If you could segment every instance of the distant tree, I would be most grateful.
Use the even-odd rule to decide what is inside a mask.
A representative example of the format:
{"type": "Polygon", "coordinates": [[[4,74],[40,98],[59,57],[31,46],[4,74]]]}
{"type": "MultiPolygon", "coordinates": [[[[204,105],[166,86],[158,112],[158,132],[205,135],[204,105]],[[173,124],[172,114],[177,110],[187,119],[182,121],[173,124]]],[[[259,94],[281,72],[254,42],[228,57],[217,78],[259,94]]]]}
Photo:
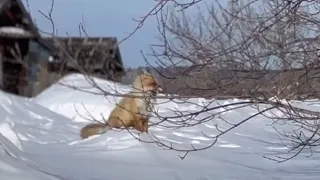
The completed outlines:
{"type": "MultiPolygon", "coordinates": [[[[212,138],[213,142],[208,148],[214,145],[218,138],[249,120],[260,114],[274,121],[274,126],[284,124],[293,126],[291,133],[283,133],[279,132],[290,152],[288,156],[284,157],[268,158],[279,162],[284,162],[294,157],[304,150],[316,146],[319,139],[318,129],[320,112],[301,108],[288,101],[281,101],[277,98],[304,100],[310,98],[319,98],[317,75],[319,70],[318,63],[320,18],[318,18],[320,3],[316,1],[299,0],[293,1],[259,0],[246,1],[230,0],[226,6],[222,1],[213,1],[209,4],[202,1],[192,1],[185,3],[182,10],[176,11],[181,5],[176,0],[173,7],[166,6],[161,8],[157,14],[160,44],[153,45],[153,55],[164,68],[170,68],[177,67],[177,64],[186,64],[193,65],[183,73],[168,77],[162,73],[162,77],[175,81],[175,86],[179,82],[184,81],[184,91],[193,92],[202,91],[202,96],[219,98],[222,93],[227,96],[223,98],[239,97],[246,95],[251,100],[243,104],[254,105],[257,109],[257,113],[236,123],[225,120],[231,127],[221,131],[217,128],[220,133],[212,138]],[[267,115],[273,109],[281,110],[281,115],[267,115]],[[264,104],[271,108],[262,110],[260,108],[264,104]],[[197,72],[191,69],[195,66],[200,66],[197,72]],[[192,10],[198,10],[195,16],[192,10]]],[[[206,116],[202,121],[217,120],[218,114],[214,110],[204,106],[193,118],[207,112],[213,113],[210,118],[206,116]]],[[[184,115],[183,127],[196,125],[187,123],[192,113],[184,115]]],[[[195,148],[191,147],[186,153],[206,148],[195,148]]],[[[231,103],[222,107],[230,108],[236,104],[231,103]]],[[[177,109],[177,117],[181,118],[180,113],[177,109]]],[[[238,108],[244,108],[240,102],[238,108]]]]}

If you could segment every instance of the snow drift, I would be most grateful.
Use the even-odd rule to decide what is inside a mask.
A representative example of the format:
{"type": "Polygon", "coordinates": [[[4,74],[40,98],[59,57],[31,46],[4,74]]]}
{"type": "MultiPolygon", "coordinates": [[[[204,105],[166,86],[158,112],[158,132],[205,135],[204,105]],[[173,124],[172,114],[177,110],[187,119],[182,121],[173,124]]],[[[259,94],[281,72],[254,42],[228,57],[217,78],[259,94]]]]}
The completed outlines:
{"type": "MultiPolygon", "coordinates": [[[[1,179],[19,180],[26,179],[40,180],[53,179],[65,180],[110,179],[135,179],[146,180],[181,179],[185,180],[190,179],[233,179],[237,180],[246,179],[300,179],[316,179],[320,175],[318,168],[320,164],[319,157],[316,152],[311,158],[306,158],[303,154],[285,163],[279,164],[266,159],[261,156],[287,151],[278,140],[277,134],[270,126],[266,126],[269,122],[264,116],[258,116],[224,136],[210,149],[189,154],[187,158],[180,161],[179,152],[164,150],[155,144],[141,143],[127,132],[121,131],[111,131],[102,135],[83,140],[79,138],[79,130],[88,122],[89,114],[98,119],[102,116],[108,116],[115,103],[119,98],[101,96],[75,90],[56,83],[33,99],[24,98],[5,93],[0,91],[0,113],[2,117],[0,121],[0,173],[1,179]]],[[[177,129],[171,129],[160,127],[151,127],[149,131],[162,141],[183,147],[190,148],[190,144],[202,146],[209,145],[213,140],[202,135],[202,131],[211,134],[217,133],[213,126],[218,123],[221,128],[227,127],[222,121],[215,120],[194,127],[177,129]]],[[[170,109],[177,108],[183,111],[194,111],[198,108],[197,104],[207,103],[207,100],[194,98],[188,103],[183,104],[172,102],[162,103],[157,106],[163,115],[170,114],[170,109]]],[[[256,110],[248,107],[224,113],[223,117],[235,122],[253,114],[256,110]]],[[[90,91],[95,91],[82,75],[75,74],[64,77],[60,82],[71,83],[90,91]]],[[[98,83],[107,91],[113,92],[114,87],[121,92],[128,92],[131,87],[98,79],[98,83]]],[[[240,100],[233,99],[225,101],[215,101],[212,106],[240,100]]],[[[143,139],[149,139],[148,135],[143,134],[143,139]]],[[[307,105],[313,108],[318,108],[314,105],[307,105]]],[[[299,105],[307,106],[306,102],[299,105]]]]}

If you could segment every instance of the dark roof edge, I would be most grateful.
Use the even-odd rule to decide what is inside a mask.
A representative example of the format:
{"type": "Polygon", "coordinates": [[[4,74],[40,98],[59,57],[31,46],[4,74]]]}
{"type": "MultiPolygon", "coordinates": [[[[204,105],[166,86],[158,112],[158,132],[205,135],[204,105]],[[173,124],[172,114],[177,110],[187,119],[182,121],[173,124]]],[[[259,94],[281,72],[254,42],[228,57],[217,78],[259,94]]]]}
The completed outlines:
{"type": "Polygon", "coordinates": [[[28,24],[33,34],[34,33],[36,37],[37,38],[41,38],[41,36],[39,32],[37,27],[33,21],[31,16],[30,14],[25,7],[21,0],[15,0],[18,5],[21,9],[24,15],[25,15],[29,22],[29,24],[28,24]]]}

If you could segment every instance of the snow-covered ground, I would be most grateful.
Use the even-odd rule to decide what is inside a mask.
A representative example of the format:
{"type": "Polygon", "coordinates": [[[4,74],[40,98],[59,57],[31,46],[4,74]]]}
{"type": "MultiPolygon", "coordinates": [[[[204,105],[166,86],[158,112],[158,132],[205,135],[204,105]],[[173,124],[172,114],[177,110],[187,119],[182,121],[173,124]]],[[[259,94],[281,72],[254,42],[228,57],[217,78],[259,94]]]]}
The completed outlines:
{"type": "MultiPolygon", "coordinates": [[[[101,120],[101,115],[108,116],[118,98],[106,97],[73,90],[67,87],[55,84],[33,99],[23,98],[0,92],[0,113],[2,117],[0,121],[0,174],[1,180],[94,180],[134,179],[145,180],[187,180],[204,179],[227,180],[275,180],[286,179],[290,180],[319,179],[320,156],[315,152],[311,158],[306,158],[307,152],[285,163],[277,163],[263,158],[263,156],[287,151],[279,141],[276,131],[269,125],[270,121],[262,116],[257,116],[245,124],[222,136],[214,146],[206,150],[190,153],[184,160],[180,160],[179,155],[184,155],[178,152],[165,150],[156,145],[140,142],[125,131],[110,131],[105,134],[84,140],[79,139],[79,129],[88,123],[87,119],[90,114],[101,120]]],[[[211,144],[213,140],[202,136],[202,130],[208,134],[217,134],[214,124],[218,123],[220,128],[224,128],[228,126],[221,120],[216,119],[193,127],[177,129],[158,126],[152,126],[149,131],[163,142],[171,143],[175,146],[191,148],[190,143],[200,146],[211,144]]],[[[190,103],[181,104],[172,102],[162,103],[157,106],[162,115],[170,114],[170,109],[179,108],[179,110],[192,112],[200,108],[196,105],[207,102],[203,99],[190,99],[190,103]]],[[[232,122],[237,122],[253,114],[256,110],[248,107],[224,113],[222,116],[232,122]]],[[[81,75],[71,75],[64,78],[63,82],[71,83],[90,91],[94,91],[81,75]]],[[[115,87],[122,92],[126,92],[130,90],[129,86],[98,80],[105,90],[112,92],[115,87]]],[[[216,101],[211,106],[228,103],[240,100],[216,101]]],[[[142,139],[148,140],[148,135],[143,134],[142,139]]],[[[319,108],[315,105],[307,105],[313,108],[319,108]]],[[[300,104],[306,107],[306,102],[300,104]]]]}

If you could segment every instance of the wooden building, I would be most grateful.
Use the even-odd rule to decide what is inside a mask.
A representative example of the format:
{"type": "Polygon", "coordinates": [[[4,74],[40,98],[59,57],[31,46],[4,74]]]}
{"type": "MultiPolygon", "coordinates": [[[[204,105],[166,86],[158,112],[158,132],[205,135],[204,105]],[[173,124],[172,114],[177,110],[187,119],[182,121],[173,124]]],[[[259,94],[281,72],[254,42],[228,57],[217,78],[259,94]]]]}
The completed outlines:
{"type": "Polygon", "coordinates": [[[57,50],[41,37],[39,32],[32,20],[29,14],[20,0],[1,0],[0,3],[0,86],[2,90],[15,94],[26,96],[32,96],[32,88],[33,84],[31,82],[38,78],[38,68],[41,61],[48,61],[49,57],[57,50]]]}
{"type": "Polygon", "coordinates": [[[54,38],[49,37],[45,39],[52,43],[54,47],[61,50],[57,56],[54,60],[50,62],[49,67],[49,72],[58,72],[64,75],[73,72],[82,73],[110,80],[117,82],[120,82],[122,76],[126,75],[122,60],[116,37],[52,37],[54,38]]]}
{"type": "Polygon", "coordinates": [[[116,38],[110,37],[41,37],[40,33],[20,0],[0,0],[0,88],[4,91],[23,96],[34,96],[66,74],[73,72],[84,73],[90,75],[97,76],[106,79],[120,82],[121,77],[125,75],[125,72],[116,38]],[[16,56],[17,52],[21,52],[20,56],[16,56]]]}

